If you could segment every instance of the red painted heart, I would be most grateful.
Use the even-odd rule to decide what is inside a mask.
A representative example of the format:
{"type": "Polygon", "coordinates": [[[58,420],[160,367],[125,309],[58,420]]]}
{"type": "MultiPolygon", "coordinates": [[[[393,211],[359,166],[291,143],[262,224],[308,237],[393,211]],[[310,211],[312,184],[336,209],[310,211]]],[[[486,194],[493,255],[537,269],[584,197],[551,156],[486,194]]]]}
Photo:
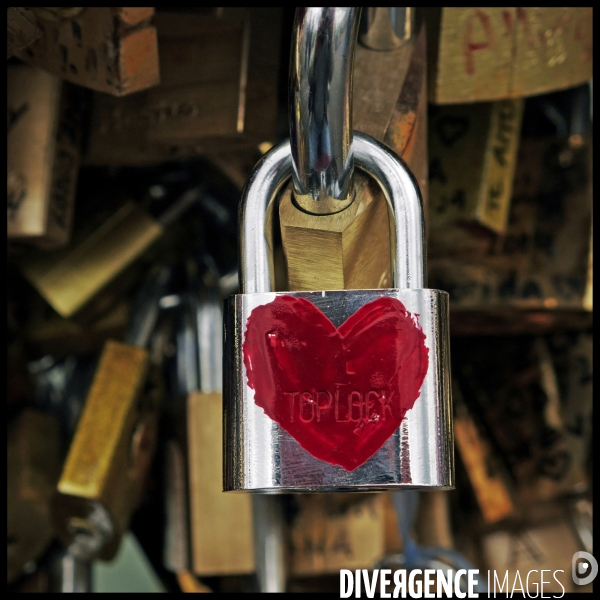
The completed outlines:
{"type": "Polygon", "coordinates": [[[429,351],[425,345],[425,336],[416,320],[396,298],[382,297],[364,305],[338,328],[309,300],[289,296],[279,296],[272,302],[255,308],[249,317],[243,345],[244,360],[249,386],[255,391],[255,403],[314,457],[350,471],[354,470],[374,455],[398,428],[406,413],[415,403],[428,368],[429,351]]]}

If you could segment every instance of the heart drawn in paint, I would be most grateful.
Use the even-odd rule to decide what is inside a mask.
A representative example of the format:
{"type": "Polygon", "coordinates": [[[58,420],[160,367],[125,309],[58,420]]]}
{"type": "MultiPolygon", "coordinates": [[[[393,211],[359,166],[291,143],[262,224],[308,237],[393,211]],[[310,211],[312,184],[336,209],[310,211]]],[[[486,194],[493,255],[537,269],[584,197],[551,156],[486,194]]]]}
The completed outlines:
{"type": "Polygon", "coordinates": [[[316,306],[306,299],[284,295],[267,304],[256,307],[249,317],[243,345],[244,362],[249,386],[254,390],[255,403],[314,457],[349,471],[355,470],[375,454],[399,427],[407,411],[411,409],[417,399],[428,368],[429,351],[425,345],[425,337],[417,321],[397,299],[385,296],[365,304],[337,328],[316,306]]]}

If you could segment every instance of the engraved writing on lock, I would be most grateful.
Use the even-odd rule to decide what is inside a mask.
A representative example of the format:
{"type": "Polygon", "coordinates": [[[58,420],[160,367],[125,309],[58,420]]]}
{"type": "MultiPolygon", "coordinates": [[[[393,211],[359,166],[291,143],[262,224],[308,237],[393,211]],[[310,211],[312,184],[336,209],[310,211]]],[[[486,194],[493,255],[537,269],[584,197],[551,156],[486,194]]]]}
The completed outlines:
{"type": "Polygon", "coordinates": [[[290,413],[290,422],[294,422],[296,416],[302,422],[307,423],[315,421],[318,423],[328,418],[329,421],[334,420],[341,423],[353,422],[360,423],[375,422],[386,419],[386,412],[392,417],[392,405],[393,391],[388,397],[386,389],[379,390],[371,389],[364,393],[359,390],[351,390],[340,396],[340,388],[348,384],[335,383],[336,388],[333,394],[328,390],[292,391],[284,392],[284,396],[289,399],[290,413]],[[378,402],[380,406],[380,411],[375,410],[378,402]]]}

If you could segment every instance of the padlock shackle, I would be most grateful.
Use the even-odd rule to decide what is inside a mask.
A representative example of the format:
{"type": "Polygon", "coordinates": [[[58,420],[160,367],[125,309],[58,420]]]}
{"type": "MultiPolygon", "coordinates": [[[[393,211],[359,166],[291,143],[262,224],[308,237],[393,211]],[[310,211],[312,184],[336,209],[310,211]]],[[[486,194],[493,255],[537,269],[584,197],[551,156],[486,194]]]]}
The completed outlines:
{"type": "MultiPolygon", "coordinates": [[[[421,289],[425,287],[425,236],[422,200],[417,182],[402,160],[389,148],[366,134],[354,132],[354,153],[356,165],[376,180],[387,199],[390,229],[391,268],[394,276],[393,287],[397,289],[421,289]]],[[[285,140],[268,152],[256,166],[247,182],[243,192],[240,207],[240,288],[242,293],[263,293],[273,291],[272,260],[265,232],[269,206],[287,180],[292,176],[292,157],[290,141],[285,140]]],[[[365,251],[369,251],[369,240],[363,240],[365,251]]]]}
{"type": "Polygon", "coordinates": [[[312,214],[333,214],[346,208],[354,199],[353,178],[352,78],[360,8],[300,7],[296,10],[292,41],[289,88],[289,111],[294,191],[295,200],[301,208],[312,214]]]}
{"type": "Polygon", "coordinates": [[[241,293],[254,293],[271,291],[274,286],[272,255],[265,235],[269,205],[292,174],[292,159],[289,139],[286,139],[266,153],[256,165],[244,187],[239,208],[239,249],[240,263],[239,280],[241,293]]]}
{"type": "Polygon", "coordinates": [[[401,158],[386,145],[365,134],[355,132],[355,157],[356,165],[374,178],[387,199],[390,236],[391,267],[393,275],[393,287],[397,289],[422,289],[426,287],[426,254],[423,203],[417,180],[401,158]]]}

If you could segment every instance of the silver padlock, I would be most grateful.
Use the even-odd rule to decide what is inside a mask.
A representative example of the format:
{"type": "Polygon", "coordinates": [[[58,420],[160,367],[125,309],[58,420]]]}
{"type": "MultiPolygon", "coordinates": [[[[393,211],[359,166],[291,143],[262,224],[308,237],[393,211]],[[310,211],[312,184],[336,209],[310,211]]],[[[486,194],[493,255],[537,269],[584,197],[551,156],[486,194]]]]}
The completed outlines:
{"type": "Polygon", "coordinates": [[[453,447],[447,292],[424,289],[425,259],[423,210],[418,185],[402,161],[390,149],[368,136],[351,129],[351,68],[358,12],[347,8],[298,8],[294,37],[291,83],[291,138],[269,151],[255,168],[246,185],[240,207],[240,294],[228,298],[225,305],[224,364],[224,490],[259,492],[362,491],[404,488],[450,488],[454,486],[453,447]],[[273,292],[272,261],[265,234],[268,207],[287,180],[294,176],[295,199],[302,209],[315,214],[333,214],[353,201],[351,182],[354,163],[376,180],[388,200],[394,289],[293,292],[273,292]]]}
{"type": "Polygon", "coordinates": [[[395,289],[294,292],[272,292],[270,254],[264,233],[267,206],[291,174],[291,152],[288,140],[263,157],[251,176],[241,201],[241,294],[229,297],[225,304],[224,421],[225,432],[224,489],[263,492],[360,491],[410,487],[451,488],[454,484],[448,321],[448,293],[424,288],[425,257],[422,204],[417,184],[400,159],[392,151],[367,135],[354,133],[355,162],[378,182],[389,205],[390,232],[395,242],[393,265],[395,289]]]}

